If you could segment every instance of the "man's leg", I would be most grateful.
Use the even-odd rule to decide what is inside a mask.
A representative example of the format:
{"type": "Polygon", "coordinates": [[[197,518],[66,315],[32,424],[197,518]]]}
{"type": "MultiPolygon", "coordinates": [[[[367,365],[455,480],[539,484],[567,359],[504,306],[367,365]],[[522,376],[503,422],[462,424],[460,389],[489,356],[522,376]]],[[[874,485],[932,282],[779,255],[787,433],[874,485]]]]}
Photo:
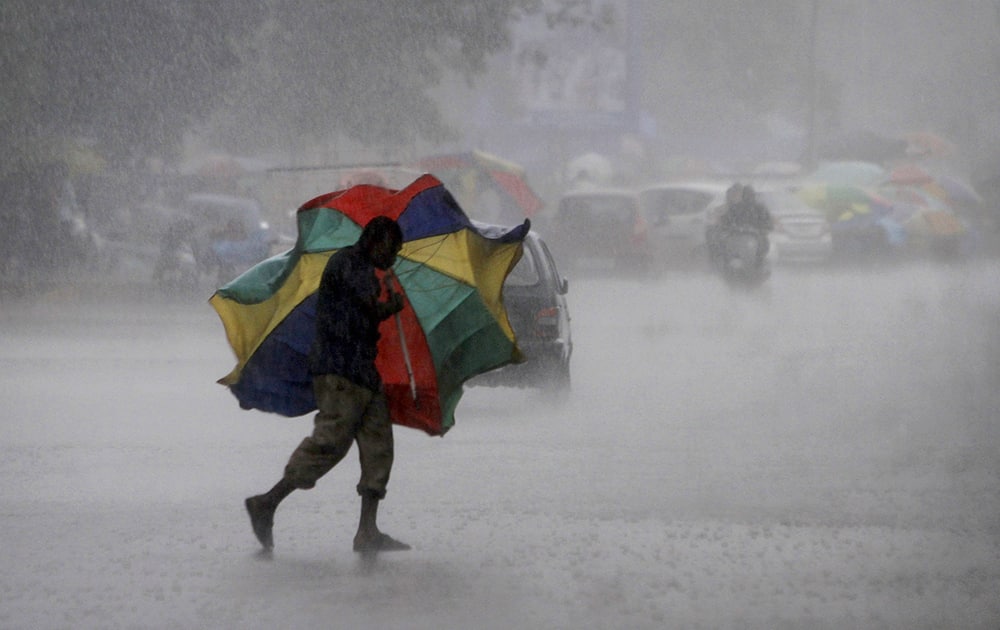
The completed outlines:
{"type": "Polygon", "coordinates": [[[358,528],[354,541],[354,549],[361,552],[400,550],[410,549],[409,545],[396,540],[380,531],[377,525],[377,514],[379,502],[385,495],[394,457],[394,443],[387,401],[384,394],[376,393],[365,411],[356,439],[358,444],[361,467],[361,476],[357,489],[362,501],[358,528]]]}
{"type": "Polygon", "coordinates": [[[273,520],[278,504],[296,488],[293,484],[283,477],[271,490],[264,494],[251,497],[245,500],[245,505],[250,518],[252,527],[255,535],[265,550],[271,550],[273,546],[273,520]]]}
{"type": "Polygon", "coordinates": [[[323,375],[315,378],[313,382],[315,396],[319,410],[315,416],[313,434],[303,440],[290,457],[282,478],[268,493],[248,498],[245,503],[255,535],[266,550],[273,548],[273,516],[280,502],[295,489],[309,489],[344,457],[352,444],[363,414],[372,396],[370,391],[338,376],[323,375]]]}

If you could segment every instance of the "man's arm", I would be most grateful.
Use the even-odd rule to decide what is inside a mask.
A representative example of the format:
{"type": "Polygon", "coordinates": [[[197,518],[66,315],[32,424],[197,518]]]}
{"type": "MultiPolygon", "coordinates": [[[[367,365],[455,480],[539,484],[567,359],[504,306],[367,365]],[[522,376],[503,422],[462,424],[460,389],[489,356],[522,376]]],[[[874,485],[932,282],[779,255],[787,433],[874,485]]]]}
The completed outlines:
{"type": "Polygon", "coordinates": [[[388,294],[386,300],[375,304],[375,311],[376,315],[380,321],[389,317],[402,310],[404,305],[403,298],[395,290],[390,276],[387,274],[384,278],[384,285],[388,294]]]}

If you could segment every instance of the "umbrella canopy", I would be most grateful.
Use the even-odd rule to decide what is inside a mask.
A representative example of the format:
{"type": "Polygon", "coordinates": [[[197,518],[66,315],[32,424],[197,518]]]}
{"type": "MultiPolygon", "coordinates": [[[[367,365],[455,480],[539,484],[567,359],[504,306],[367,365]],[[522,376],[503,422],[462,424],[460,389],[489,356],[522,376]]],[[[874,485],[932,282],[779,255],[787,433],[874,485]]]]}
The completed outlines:
{"type": "Polygon", "coordinates": [[[796,191],[797,195],[810,206],[823,211],[831,222],[851,218],[847,215],[862,214],[884,215],[892,211],[893,205],[892,201],[872,190],[860,186],[821,184],[805,185],[796,191]]]}
{"type": "Polygon", "coordinates": [[[888,183],[907,186],[918,186],[933,183],[935,178],[927,171],[923,168],[915,164],[909,163],[896,166],[889,172],[888,183]]]}
{"type": "Polygon", "coordinates": [[[908,205],[914,208],[925,208],[940,211],[951,211],[946,201],[923,186],[888,185],[880,188],[880,192],[892,200],[896,206],[903,205],[908,205]]]}
{"type": "Polygon", "coordinates": [[[878,164],[865,161],[833,161],[821,163],[808,179],[823,183],[840,186],[874,186],[886,180],[887,174],[886,170],[878,164]]]}
{"type": "Polygon", "coordinates": [[[983,204],[983,199],[971,185],[955,176],[947,175],[941,175],[936,178],[935,183],[938,189],[929,191],[937,196],[941,197],[952,203],[962,207],[974,207],[983,204]]]}
{"type": "Polygon", "coordinates": [[[916,164],[908,163],[897,166],[890,171],[889,178],[886,184],[920,189],[932,196],[945,205],[954,209],[975,207],[981,204],[983,200],[973,188],[957,176],[940,173],[934,173],[916,164]]]}
{"type": "Polygon", "coordinates": [[[299,236],[293,249],[262,262],[214,294],[210,301],[222,320],[239,363],[220,383],[228,386],[242,406],[296,417],[316,409],[306,360],[315,332],[315,295],[324,266],[333,251],[356,242],[365,224],[375,216],[384,215],[398,220],[405,240],[394,268],[406,300],[398,319],[383,321],[376,366],[382,376],[393,422],[442,436],[452,425],[464,382],[473,376],[522,358],[500,295],[505,278],[520,258],[530,222],[509,229],[472,223],[438,179],[426,174],[400,191],[365,184],[324,195],[304,204],[297,213],[299,236]]]}
{"type": "Polygon", "coordinates": [[[900,214],[905,213],[905,227],[914,235],[926,238],[958,236],[966,232],[966,226],[948,204],[925,188],[909,186],[884,187],[885,192],[894,200],[896,208],[900,209],[900,214]]]}
{"type": "Polygon", "coordinates": [[[904,138],[907,143],[906,154],[910,156],[925,157],[947,157],[953,155],[956,150],[954,143],[947,139],[935,133],[927,131],[917,131],[904,134],[904,138]]]}
{"type": "Polygon", "coordinates": [[[431,156],[418,159],[416,166],[445,180],[458,197],[471,204],[484,193],[484,188],[500,195],[502,204],[509,215],[521,218],[534,216],[542,207],[543,203],[528,184],[523,167],[513,162],[480,150],[431,156]]]}
{"type": "Polygon", "coordinates": [[[894,247],[903,244],[906,239],[905,231],[895,213],[895,206],[892,200],[866,187],[820,184],[804,186],[795,193],[809,205],[824,212],[831,225],[831,229],[835,238],[842,238],[849,235],[868,232],[876,228],[883,234],[888,244],[894,247]]]}

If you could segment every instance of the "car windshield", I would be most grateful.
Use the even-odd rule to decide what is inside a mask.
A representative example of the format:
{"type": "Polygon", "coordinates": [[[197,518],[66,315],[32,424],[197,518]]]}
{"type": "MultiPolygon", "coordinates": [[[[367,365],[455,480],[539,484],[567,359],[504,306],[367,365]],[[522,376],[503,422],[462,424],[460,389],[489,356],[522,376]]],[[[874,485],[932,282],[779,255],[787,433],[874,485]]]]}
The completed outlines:
{"type": "Polygon", "coordinates": [[[606,195],[604,196],[590,196],[564,199],[561,204],[560,215],[563,220],[576,221],[583,221],[590,225],[595,224],[609,225],[614,224],[630,224],[634,220],[635,206],[635,200],[627,196],[606,195]]]}
{"type": "Polygon", "coordinates": [[[642,200],[644,208],[655,216],[661,214],[669,216],[692,214],[704,211],[712,199],[712,195],[701,191],[677,189],[665,189],[659,190],[655,189],[642,192],[642,200]]]}

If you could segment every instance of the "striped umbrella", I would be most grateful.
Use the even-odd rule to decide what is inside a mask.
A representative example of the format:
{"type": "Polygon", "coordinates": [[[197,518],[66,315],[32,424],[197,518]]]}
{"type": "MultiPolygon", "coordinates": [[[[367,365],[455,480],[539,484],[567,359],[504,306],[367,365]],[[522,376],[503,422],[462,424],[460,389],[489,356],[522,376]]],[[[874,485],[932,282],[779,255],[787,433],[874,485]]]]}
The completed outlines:
{"type": "Polygon", "coordinates": [[[297,213],[298,239],[293,249],[264,261],[216,291],[209,301],[221,318],[238,363],[220,382],[228,387],[242,406],[294,417],[316,409],[306,360],[314,334],[316,293],[326,260],[338,249],[356,242],[365,223],[381,214],[398,220],[405,240],[393,269],[406,301],[399,318],[383,321],[376,366],[382,377],[394,423],[422,430],[432,435],[443,435],[454,423],[454,414],[466,379],[522,358],[501,297],[503,282],[522,254],[522,243],[531,225],[528,221],[511,229],[471,222],[439,180],[425,174],[400,191],[366,184],[323,195],[304,204],[297,213]]]}

